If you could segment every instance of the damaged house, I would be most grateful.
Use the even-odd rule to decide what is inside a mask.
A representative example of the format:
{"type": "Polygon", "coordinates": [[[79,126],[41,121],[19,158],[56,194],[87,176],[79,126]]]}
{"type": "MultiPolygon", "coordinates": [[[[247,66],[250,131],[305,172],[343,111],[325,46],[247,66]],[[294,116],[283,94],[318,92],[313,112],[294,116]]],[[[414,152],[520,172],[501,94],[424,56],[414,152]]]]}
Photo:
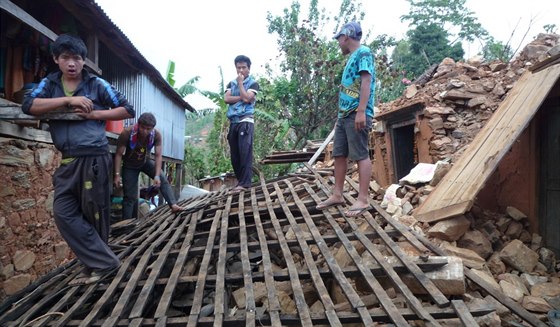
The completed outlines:
{"type": "MultiPolygon", "coordinates": [[[[527,216],[529,232],[541,234],[549,248],[560,254],[560,225],[557,221],[559,212],[558,159],[560,155],[558,117],[560,110],[560,84],[558,80],[558,35],[540,35],[509,65],[500,62],[483,64],[475,59],[462,63],[447,59],[426,74],[431,75],[422,85],[412,84],[401,98],[392,103],[381,105],[382,111],[376,118],[380,125],[372,137],[374,148],[374,179],[385,187],[397,182],[419,163],[434,164],[439,161],[450,161],[454,165],[430,195],[419,195],[410,199],[413,205],[419,206],[412,214],[421,222],[433,222],[466,213],[476,203],[480,208],[503,213],[507,207],[515,207],[527,216]]],[[[444,174],[450,167],[443,162],[441,166],[444,174]]]]}

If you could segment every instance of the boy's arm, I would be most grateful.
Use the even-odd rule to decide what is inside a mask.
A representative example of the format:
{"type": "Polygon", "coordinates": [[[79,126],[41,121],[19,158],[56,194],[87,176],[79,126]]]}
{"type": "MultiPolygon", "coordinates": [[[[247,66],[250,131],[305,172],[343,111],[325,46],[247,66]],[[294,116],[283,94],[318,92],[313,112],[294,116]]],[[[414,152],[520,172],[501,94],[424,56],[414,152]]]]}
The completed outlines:
{"type": "Polygon", "coordinates": [[[122,157],[126,148],[126,145],[128,138],[126,131],[123,131],[119,136],[117,143],[117,147],[114,158],[114,185],[117,189],[122,186],[121,174],[120,176],[121,169],[122,157]]]}
{"type": "Polygon", "coordinates": [[[44,114],[59,108],[64,107],[72,108],[78,113],[90,113],[93,109],[93,102],[88,98],[83,96],[69,97],[63,96],[65,97],[47,98],[35,98],[31,100],[31,104],[28,111],[32,115],[39,115],[44,114]]]}
{"type": "Polygon", "coordinates": [[[361,71],[360,74],[361,79],[359,103],[355,120],[355,129],[360,130],[366,127],[366,116],[365,112],[369,101],[370,94],[371,74],[366,71],[361,71]]]}
{"type": "Polygon", "coordinates": [[[250,103],[253,102],[256,96],[256,94],[245,89],[245,88],[242,81],[241,83],[239,83],[240,96],[240,100],[246,103],[250,103]]]}
{"type": "Polygon", "coordinates": [[[158,131],[156,131],[156,136],[159,135],[160,142],[156,142],[155,146],[154,144],[155,167],[153,185],[156,186],[160,186],[161,184],[160,176],[161,172],[162,162],[162,142],[163,142],[161,133],[158,131]]]}
{"type": "Polygon", "coordinates": [[[231,91],[229,90],[227,90],[224,97],[224,102],[228,104],[234,104],[242,100],[240,96],[235,96],[231,95],[231,91]]]}
{"type": "Polygon", "coordinates": [[[224,102],[227,104],[234,104],[242,100],[240,96],[235,96],[231,95],[231,86],[232,82],[229,82],[226,87],[226,91],[224,97],[224,102]]]}
{"type": "Polygon", "coordinates": [[[129,111],[124,107],[119,107],[108,110],[94,110],[87,113],[78,109],[75,109],[75,112],[86,119],[97,120],[121,120],[134,117],[134,115],[131,115],[129,111]]]}

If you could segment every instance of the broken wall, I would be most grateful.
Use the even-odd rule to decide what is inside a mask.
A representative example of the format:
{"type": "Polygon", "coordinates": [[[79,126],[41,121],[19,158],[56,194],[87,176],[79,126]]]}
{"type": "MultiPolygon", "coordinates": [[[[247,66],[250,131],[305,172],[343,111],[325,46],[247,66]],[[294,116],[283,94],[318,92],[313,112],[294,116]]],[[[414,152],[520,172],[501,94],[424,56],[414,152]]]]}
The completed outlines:
{"type": "Polygon", "coordinates": [[[54,193],[52,183],[52,175],[60,162],[60,155],[55,149],[53,145],[10,138],[0,138],[0,240],[0,302],[7,296],[11,295],[24,288],[35,280],[63,264],[73,255],[59,234],[54,222],[52,207],[54,193]]]}
{"type": "Polygon", "coordinates": [[[538,232],[538,203],[536,203],[537,196],[538,174],[538,146],[536,138],[536,134],[538,131],[538,119],[533,119],[529,126],[523,132],[503,158],[496,169],[478,195],[476,201],[481,208],[497,212],[505,212],[508,206],[512,206],[518,209],[527,215],[530,227],[530,232],[538,232]]]}

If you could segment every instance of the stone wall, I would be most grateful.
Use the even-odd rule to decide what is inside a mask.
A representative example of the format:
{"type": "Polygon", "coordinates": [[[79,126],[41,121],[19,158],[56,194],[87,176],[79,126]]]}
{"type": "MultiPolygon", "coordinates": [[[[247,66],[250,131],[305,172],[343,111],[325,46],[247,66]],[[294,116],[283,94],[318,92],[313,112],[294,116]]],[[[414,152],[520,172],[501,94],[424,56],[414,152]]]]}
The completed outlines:
{"type": "Polygon", "coordinates": [[[72,253],[59,234],[52,217],[52,206],[54,193],[52,183],[52,176],[60,161],[60,155],[55,149],[53,145],[42,143],[10,138],[0,138],[0,237],[1,241],[0,246],[0,303],[7,297],[16,293],[34,281],[72,258],[72,253]]]}

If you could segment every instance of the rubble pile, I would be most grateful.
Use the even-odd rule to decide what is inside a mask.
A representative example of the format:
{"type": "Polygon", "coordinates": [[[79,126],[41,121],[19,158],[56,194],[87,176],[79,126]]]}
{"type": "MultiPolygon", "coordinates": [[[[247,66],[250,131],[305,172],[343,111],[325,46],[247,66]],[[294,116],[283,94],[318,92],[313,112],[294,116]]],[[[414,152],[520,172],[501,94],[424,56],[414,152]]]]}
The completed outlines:
{"type": "MultiPolygon", "coordinates": [[[[543,246],[541,236],[530,232],[527,216],[515,207],[507,207],[503,214],[484,210],[476,205],[466,214],[430,224],[418,222],[414,217],[414,210],[430,193],[437,184],[437,179],[429,182],[414,185],[404,182],[392,185],[385,190],[381,189],[375,197],[392,217],[414,230],[417,234],[425,236],[452,256],[460,258],[465,266],[528,310],[545,318],[546,314],[552,310],[560,310],[560,266],[553,251],[543,246]]],[[[466,300],[498,304],[495,300],[474,285],[468,284],[466,300]]],[[[502,321],[514,321],[509,310],[502,305],[498,305],[497,313],[502,321]]]]}

